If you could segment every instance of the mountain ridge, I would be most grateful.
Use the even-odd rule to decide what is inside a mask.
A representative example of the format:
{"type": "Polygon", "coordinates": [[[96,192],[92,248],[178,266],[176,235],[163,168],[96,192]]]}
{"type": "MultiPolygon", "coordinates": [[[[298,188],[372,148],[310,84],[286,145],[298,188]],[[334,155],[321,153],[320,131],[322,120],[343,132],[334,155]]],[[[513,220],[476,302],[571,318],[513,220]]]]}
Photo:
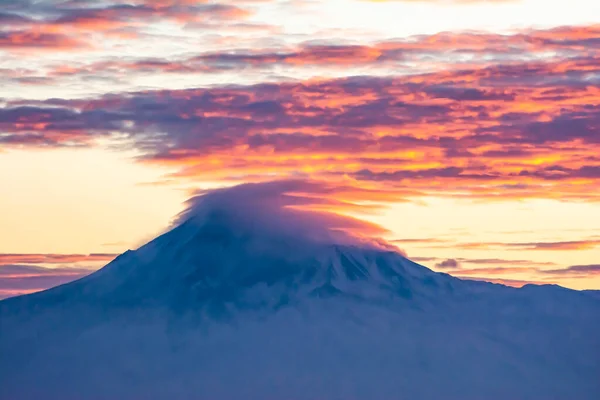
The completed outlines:
{"type": "Polygon", "coordinates": [[[354,236],[343,229],[361,226],[357,221],[288,208],[271,186],[250,186],[207,194],[168,231],[136,250],[125,252],[97,272],[75,281],[46,291],[0,301],[0,399],[98,400],[111,399],[323,399],[454,399],[595,400],[600,392],[600,297],[560,287],[527,285],[518,289],[485,282],[463,280],[422,267],[384,243],[354,236]]]}

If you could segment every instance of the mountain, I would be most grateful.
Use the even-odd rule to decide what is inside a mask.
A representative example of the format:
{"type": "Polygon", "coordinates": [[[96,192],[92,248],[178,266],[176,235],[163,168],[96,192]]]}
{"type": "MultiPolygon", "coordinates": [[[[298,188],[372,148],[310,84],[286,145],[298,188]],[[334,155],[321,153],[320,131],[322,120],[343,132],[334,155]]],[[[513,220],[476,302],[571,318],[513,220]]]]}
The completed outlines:
{"type": "Polygon", "coordinates": [[[600,399],[600,299],[595,293],[575,291],[556,286],[528,285],[519,289],[488,283],[462,280],[430,270],[407,259],[398,250],[380,241],[370,241],[347,232],[363,226],[355,220],[288,207],[310,203],[267,186],[248,185],[201,195],[171,230],[134,251],[127,251],[100,270],[80,280],[39,293],[0,301],[0,399],[221,399],[600,399]]]}

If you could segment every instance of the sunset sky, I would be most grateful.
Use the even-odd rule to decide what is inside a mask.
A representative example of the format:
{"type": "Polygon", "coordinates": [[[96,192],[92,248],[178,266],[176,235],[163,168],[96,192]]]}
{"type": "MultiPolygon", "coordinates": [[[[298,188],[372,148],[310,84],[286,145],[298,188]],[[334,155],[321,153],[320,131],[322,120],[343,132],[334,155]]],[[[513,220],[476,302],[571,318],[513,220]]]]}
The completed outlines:
{"type": "Polygon", "coordinates": [[[456,276],[519,285],[526,283],[555,283],[575,289],[600,289],[600,2],[593,0],[550,1],[546,0],[214,0],[7,0],[0,2],[0,298],[42,289],[77,278],[161,233],[196,190],[271,180],[298,180],[299,192],[324,199],[323,207],[375,222],[388,230],[385,236],[416,262],[456,276]]]}

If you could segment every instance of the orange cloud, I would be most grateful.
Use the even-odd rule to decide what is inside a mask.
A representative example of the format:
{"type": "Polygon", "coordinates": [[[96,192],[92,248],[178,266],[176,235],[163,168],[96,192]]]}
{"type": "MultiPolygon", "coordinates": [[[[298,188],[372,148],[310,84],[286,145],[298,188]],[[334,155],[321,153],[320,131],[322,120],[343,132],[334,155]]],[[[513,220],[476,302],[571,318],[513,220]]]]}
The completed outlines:
{"type": "MultiPolygon", "coordinates": [[[[340,207],[359,198],[364,202],[408,201],[427,195],[494,200],[530,198],[600,201],[599,113],[600,91],[592,78],[600,73],[600,30],[597,25],[526,32],[508,36],[488,34],[443,34],[362,46],[324,46],[304,45],[287,52],[260,51],[204,54],[176,62],[167,60],[106,61],[95,66],[64,66],[53,72],[52,80],[81,73],[83,67],[92,75],[105,71],[137,69],[156,71],[217,70],[255,65],[333,62],[345,65],[384,62],[439,48],[442,54],[454,46],[461,51],[505,54],[509,48],[519,48],[518,55],[528,51],[558,52],[566,50],[565,57],[532,61],[504,60],[469,66],[447,64],[447,70],[402,76],[371,76],[198,89],[133,92],[80,100],[9,101],[0,108],[0,143],[4,146],[29,147],[93,146],[99,138],[140,152],[139,162],[171,166],[177,171],[165,178],[178,182],[210,180],[230,182],[271,180],[275,178],[309,177],[356,189],[340,199],[340,207]]],[[[544,244],[512,247],[516,249],[541,249],[544,244]]],[[[586,244],[563,244],[561,248],[585,248],[586,244]]]]}
{"type": "Polygon", "coordinates": [[[85,42],[67,35],[52,33],[47,33],[40,31],[26,31],[21,30],[17,31],[12,31],[4,32],[0,31],[0,49],[30,49],[65,50],[87,46],[85,42]]]}
{"type": "Polygon", "coordinates": [[[91,43],[93,35],[111,36],[118,39],[135,39],[147,27],[159,21],[174,22],[184,25],[194,23],[201,24],[206,29],[209,23],[213,24],[244,19],[250,15],[249,11],[232,4],[214,3],[203,1],[145,1],[127,2],[119,1],[79,3],[63,2],[55,3],[22,1],[9,5],[6,12],[0,13],[0,48],[11,50],[27,48],[65,50],[91,43]]]}

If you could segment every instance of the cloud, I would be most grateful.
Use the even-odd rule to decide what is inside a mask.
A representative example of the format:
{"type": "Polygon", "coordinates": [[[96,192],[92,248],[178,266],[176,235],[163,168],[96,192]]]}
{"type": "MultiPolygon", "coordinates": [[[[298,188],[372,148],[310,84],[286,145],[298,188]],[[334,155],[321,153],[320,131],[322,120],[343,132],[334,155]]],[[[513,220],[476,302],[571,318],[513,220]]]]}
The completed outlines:
{"type": "Polygon", "coordinates": [[[530,260],[500,259],[496,258],[488,259],[479,259],[459,258],[458,260],[463,263],[473,264],[494,265],[508,264],[509,265],[522,265],[531,266],[535,265],[540,266],[557,265],[552,262],[539,262],[530,260]]]}
{"type": "Polygon", "coordinates": [[[588,265],[574,265],[566,268],[560,269],[545,270],[539,271],[546,274],[561,275],[566,275],[579,276],[583,275],[587,277],[587,276],[596,275],[600,274],[600,264],[592,264],[588,265]]]}
{"type": "Polygon", "coordinates": [[[538,268],[530,267],[519,266],[517,267],[495,267],[473,268],[468,269],[464,268],[456,272],[457,276],[468,276],[473,275],[486,276],[505,275],[509,276],[513,274],[532,273],[538,272],[538,268]]]}
{"type": "MultiPolygon", "coordinates": [[[[526,61],[528,71],[536,69],[543,74],[544,62],[556,62],[564,69],[597,62],[600,51],[600,28],[595,25],[537,30],[519,31],[509,35],[480,32],[449,32],[369,43],[318,42],[310,41],[292,45],[283,45],[261,49],[254,44],[249,48],[231,48],[165,57],[121,57],[76,64],[56,64],[45,69],[48,78],[59,76],[65,79],[75,77],[126,80],[136,75],[165,74],[215,74],[235,71],[254,72],[264,72],[285,68],[289,76],[307,68],[318,69],[319,76],[332,72],[337,76],[345,70],[350,77],[366,67],[380,75],[389,75],[391,70],[413,75],[429,71],[467,70],[474,68],[484,69],[499,66],[506,71],[517,69],[526,61]]],[[[433,97],[469,101],[487,101],[514,100],[515,93],[472,87],[458,87],[438,86],[425,89],[433,97]]],[[[240,32],[256,29],[254,25],[238,25],[240,32]]]]}
{"type": "Polygon", "coordinates": [[[429,238],[406,238],[402,239],[395,239],[390,241],[396,243],[409,244],[423,244],[425,245],[451,242],[452,241],[447,239],[429,238]]]}
{"type": "Polygon", "coordinates": [[[556,262],[548,262],[518,259],[504,259],[494,258],[484,259],[459,257],[447,259],[436,257],[420,257],[410,257],[411,260],[418,262],[437,262],[434,267],[442,269],[445,268],[456,269],[452,274],[465,275],[508,275],[526,273],[545,273],[550,270],[541,269],[543,267],[556,266],[556,262]],[[466,265],[482,265],[486,267],[467,268],[466,265]]]}
{"type": "Polygon", "coordinates": [[[438,260],[438,258],[434,257],[410,257],[410,259],[416,262],[429,262],[438,260]]]}
{"type": "Polygon", "coordinates": [[[509,246],[512,247],[518,247],[529,250],[582,250],[591,249],[600,246],[600,240],[580,240],[578,241],[570,241],[548,242],[519,243],[510,243],[509,246]]]}
{"type": "Polygon", "coordinates": [[[229,226],[243,234],[247,231],[257,232],[261,236],[273,236],[279,238],[292,237],[296,240],[323,241],[345,244],[367,244],[388,249],[396,248],[382,241],[368,238],[374,235],[382,235],[389,232],[379,225],[329,211],[323,211],[323,207],[339,206],[338,193],[342,193],[345,189],[319,182],[300,180],[280,180],[261,183],[248,183],[226,188],[202,192],[188,200],[188,208],[175,220],[174,225],[186,223],[211,223],[215,221],[224,226],[229,226]]]}
{"type": "MultiPolygon", "coordinates": [[[[600,93],[594,83],[600,73],[600,26],[587,26],[525,31],[511,35],[449,33],[360,45],[304,43],[286,51],[259,49],[203,53],[180,60],[159,59],[107,60],[99,64],[63,66],[50,77],[55,83],[84,71],[95,77],[104,71],[138,69],[157,74],[167,70],[188,71],[190,59],[204,71],[256,68],[277,64],[287,66],[337,62],[341,65],[396,62],[430,52],[442,54],[479,54],[486,63],[465,65],[446,56],[443,69],[397,76],[356,76],[349,78],[275,82],[252,85],[231,85],[179,90],[152,90],[113,94],[83,99],[16,100],[0,102],[0,145],[6,148],[41,148],[95,146],[102,142],[118,148],[137,150],[140,162],[172,167],[174,173],[164,178],[177,181],[261,181],[310,177],[362,189],[363,201],[405,201],[432,194],[460,198],[495,200],[531,198],[550,198],[559,200],[600,201],[599,117],[600,93]],[[542,57],[537,54],[561,54],[555,57],[542,57]],[[513,56],[514,60],[493,55],[513,56]]],[[[23,80],[31,71],[11,71],[9,79],[23,80]]],[[[427,71],[426,62],[417,58],[412,61],[427,71]]]]}
{"type": "Polygon", "coordinates": [[[92,42],[99,43],[93,38],[99,35],[111,38],[122,39],[135,39],[144,34],[154,24],[162,22],[193,26],[198,25],[207,30],[213,24],[223,24],[229,21],[238,21],[247,17],[251,11],[233,4],[199,1],[115,1],[98,2],[62,1],[17,1],[3,2],[4,11],[0,13],[0,48],[7,50],[28,48],[62,50],[67,50],[76,47],[91,46],[92,42]]]}
{"type": "Polygon", "coordinates": [[[560,251],[583,250],[589,250],[600,246],[600,240],[592,239],[588,240],[562,241],[550,242],[485,242],[457,243],[452,247],[463,249],[486,249],[501,248],[509,250],[542,250],[546,251],[553,250],[560,251]]]}
{"type": "Polygon", "coordinates": [[[19,31],[0,32],[0,49],[6,50],[15,49],[34,49],[38,50],[42,49],[53,50],[67,50],[86,46],[85,42],[75,38],[63,34],[47,33],[30,31],[18,30],[19,31]]]}
{"type": "MultiPolygon", "coordinates": [[[[492,115],[480,101],[446,99],[443,105],[427,91],[429,84],[414,85],[415,78],[357,78],[298,84],[288,83],[174,91],[139,92],[84,100],[53,100],[35,104],[9,104],[0,110],[1,143],[14,146],[86,146],[103,137],[120,140],[123,146],[136,148],[144,153],[141,161],[181,167],[176,178],[219,179],[242,174],[270,176],[274,173],[291,176],[299,170],[329,178],[348,176],[363,186],[400,188],[409,186],[416,191],[444,190],[447,186],[474,196],[556,196],[562,198],[594,198],[593,192],[570,184],[570,180],[587,180],[592,187],[597,183],[596,164],[580,165],[586,157],[591,157],[595,147],[595,137],[581,130],[568,130],[564,136],[531,136],[529,124],[540,118],[540,112],[519,115],[523,129],[515,130],[519,124],[512,109],[521,106],[508,100],[489,103],[497,115],[505,107],[504,119],[513,114],[512,124],[496,122],[503,116],[492,115]],[[561,179],[549,179],[549,174],[560,174],[561,179]],[[552,164],[543,164],[544,157],[548,157],[552,164]],[[508,146],[512,152],[501,151],[508,146]]],[[[569,102],[544,101],[536,94],[540,89],[520,86],[503,90],[521,92],[521,98],[527,95],[526,90],[551,114],[554,109],[573,119],[576,128],[581,120],[594,121],[596,110],[589,105],[592,87],[572,93],[569,102]],[[579,109],[578,114],[567,113],[566,108],[579,109]]],[[[421,77],[434,81],[433,85],[439,86],[437,74],[421,77]]]]}
{"type": "Polygon", "coordinates": [[[448,259],[439,263],[435,264],[435,267],[441,269],[452,269],[459,268],[460,264],[457,260],[453,259],[448,259]]]}
{"type": "Polygon", "coordinates": [[[38,266],[17,264],[13,265],[0,264],[0,299],[13,296],[35,292],[59,285],[67,283],[87,275],[94,271],[94,269],[78,268],[74,267],[52,268],[47,268],[38,266]]]}
{"type": "Polygon", "coordinates": [[[566,277],[571,278],[590,278],[600,274],[600,265],[595,264],[585,265],[575,265],[563,268],[545,269],[549,266],[556,266],[555,262],[544,262],[529,260],[493,259],[476,259],[464,258],[442,259],[435,257],[409,257],[416,262],[437,262],[434,266],[439,269],[451,269],[450,274],[463,279],[473,279],[505,284],[520,287],[527,283],[544,284],[555,283],[566,277]],[[484,265],[484,267],[470,268],[464,267],[469,264],[478,265],[484,265]],[[515,275],[524,276],[528,279],[517,280],[513,279],[515,275]]]}
{"type": "Polygon", "coordinates": [[[358,180],[373,181],[389,181],[396,182],[411,179],[442,178],[465,178],[479,180],[492,180],[497,178],[497,176],[490,174],[472,174],[466,173],[466,169],[458,167],[445,167],[443,168],[435,168],[416,170],[405,170],[389,172],[374,172],[367,169],[356,172],[353,176],[358,180]]]}
{"type": "Polygon", "coordinates": [[[11,297],[38,292],[39,291],[44,289],[42,288],[36,288],[32,289],[0,289],[0,300],[11,297]]]}
{"type": "Polygon", "coordinates": [[[508,279],[500,278],[478,277],[469,276],[464,278],[469,280],[482,281],[510,286],[518,288],[522,287],[529,284],[540,285],[544,285],[553,284],[556,282],[544,281],[528,280],[508,279]]]}
{"type": "Polygon", "coordinates": [[[107,262],[113,260],[118,254],[101,253],[83,254],[34,254],[12,253],[0,253],[0,265],[3,264],[67,264],[83,262],[107,262]]]}

